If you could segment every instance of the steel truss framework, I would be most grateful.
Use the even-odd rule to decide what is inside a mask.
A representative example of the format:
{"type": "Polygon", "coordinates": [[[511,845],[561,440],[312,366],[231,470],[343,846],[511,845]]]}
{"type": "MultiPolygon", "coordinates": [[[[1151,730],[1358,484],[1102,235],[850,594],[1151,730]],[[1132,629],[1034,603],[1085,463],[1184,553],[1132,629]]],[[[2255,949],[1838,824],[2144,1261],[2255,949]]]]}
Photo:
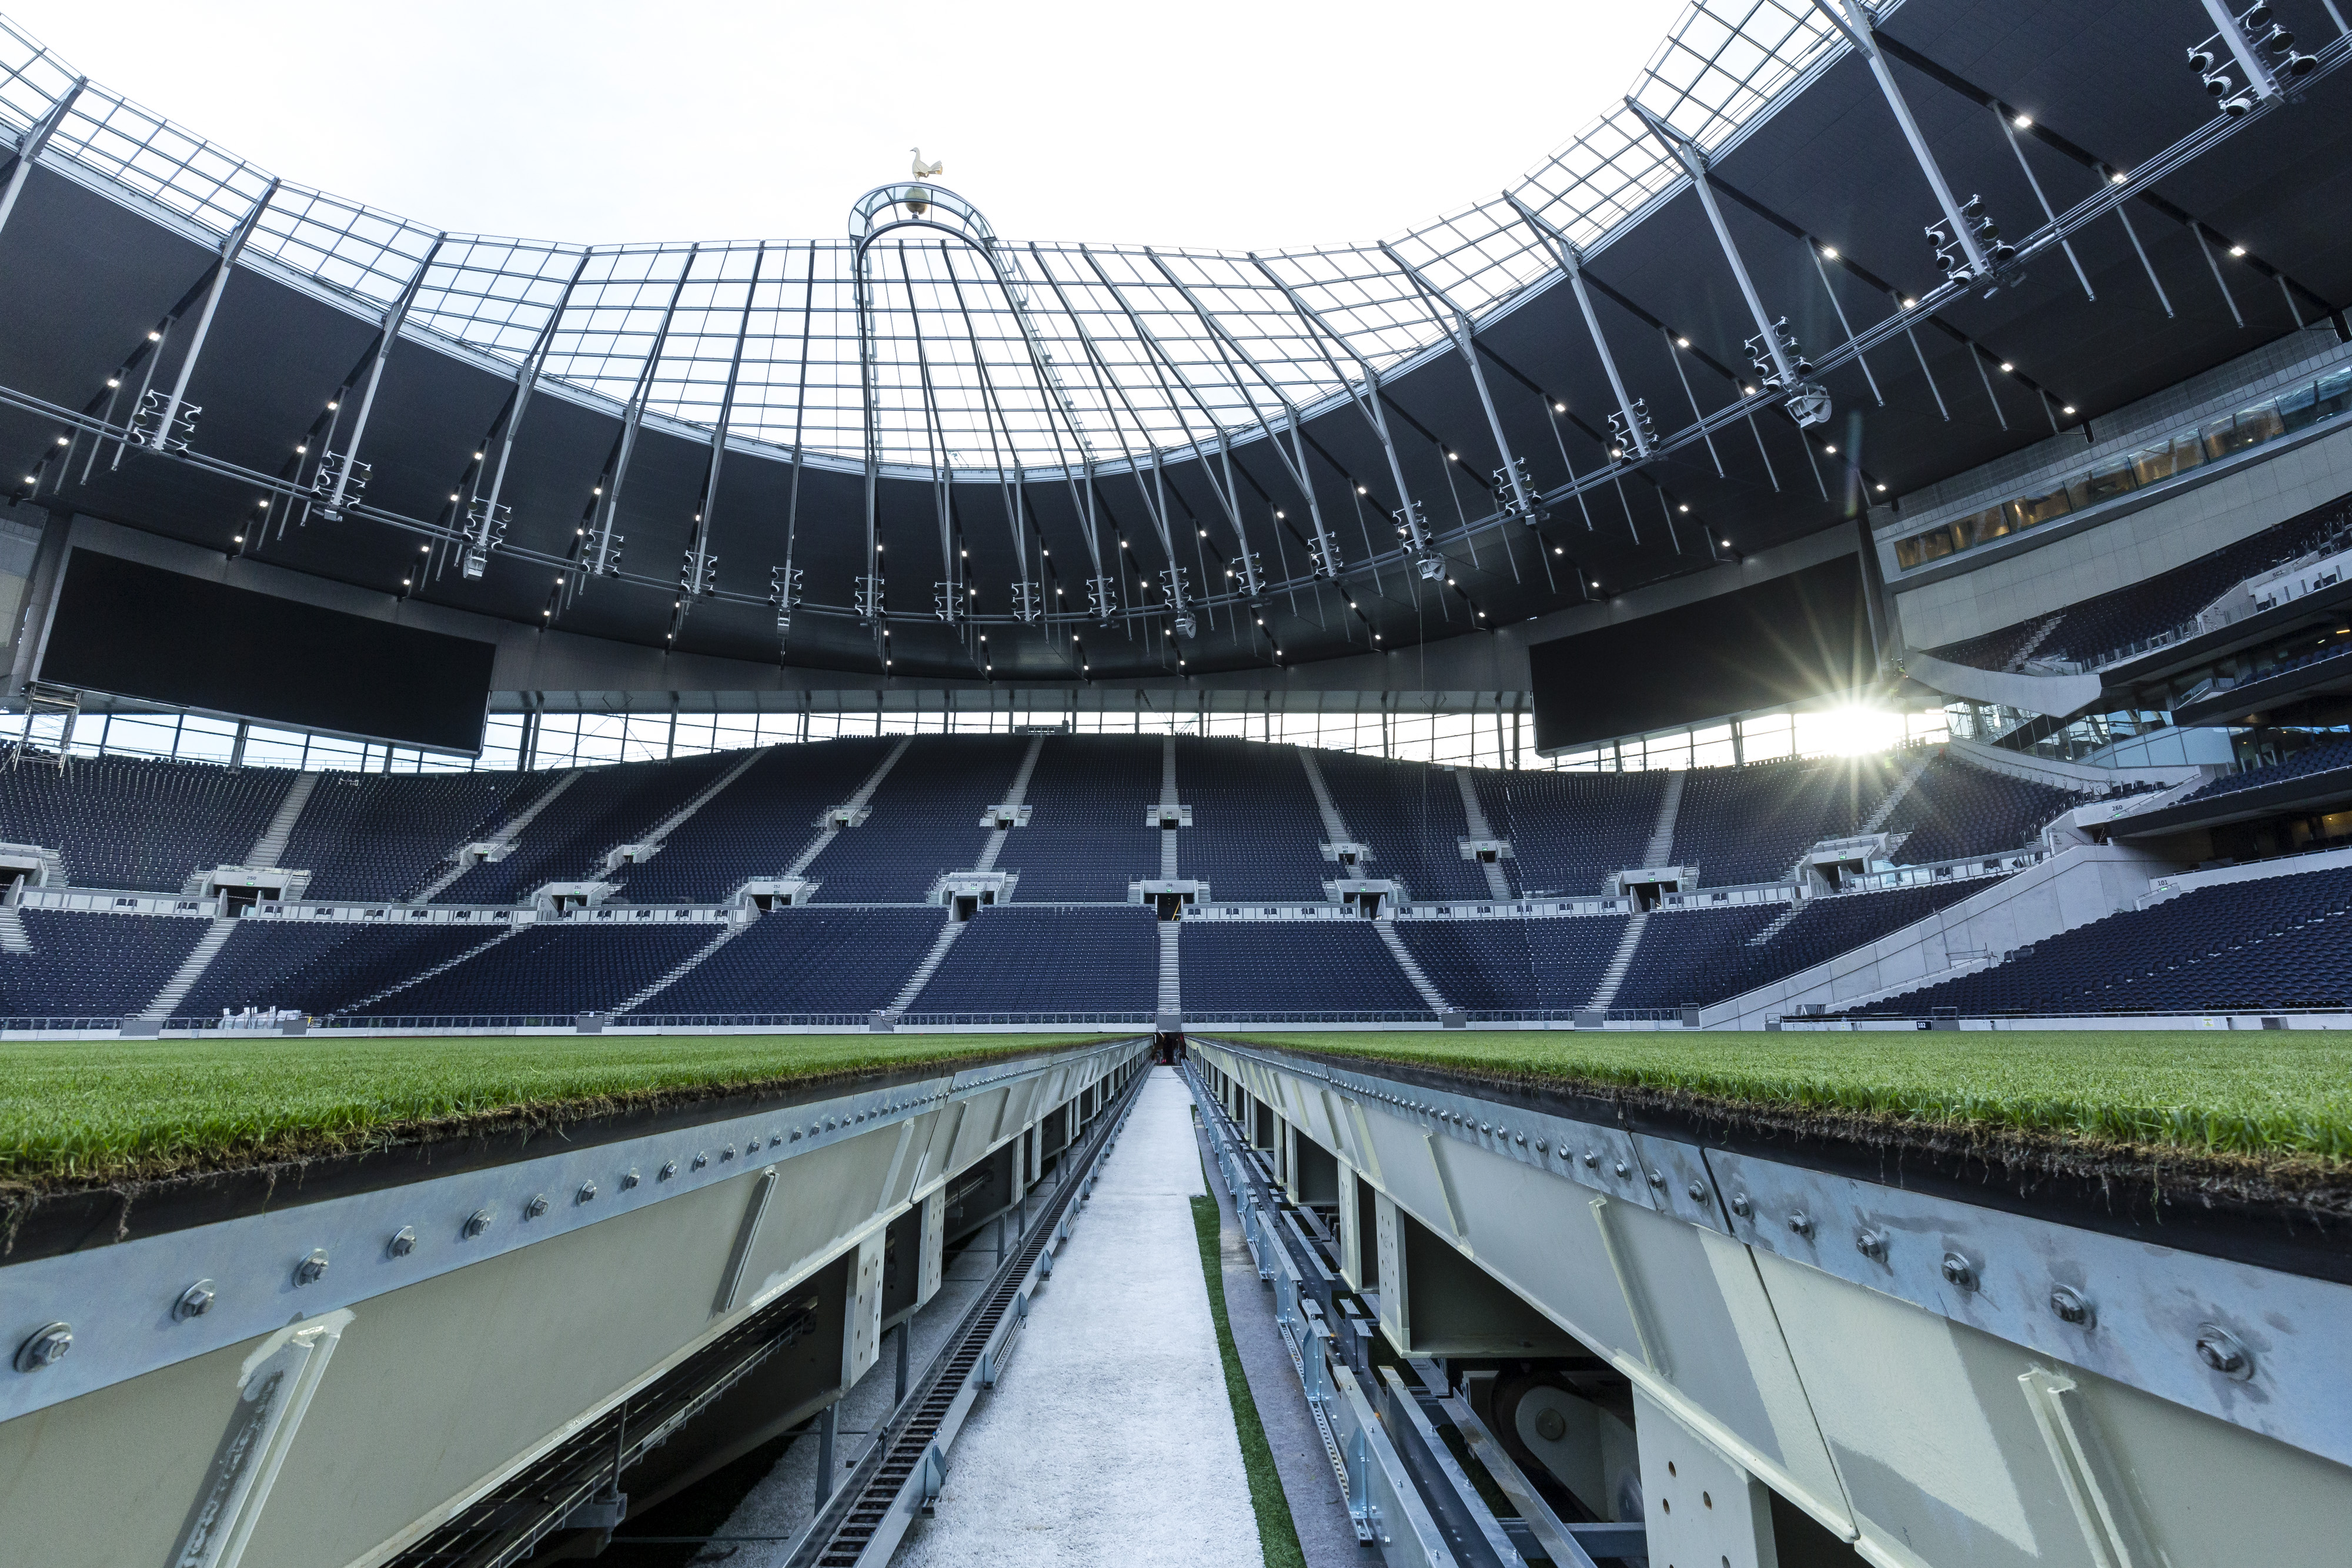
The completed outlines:
{"type": "MultiPolygon", "coordinates": [[[[180,402],[209,307],[157,420],[148,385],[79,412],[6,388],[0,401],[57,421],[65,443],[139,447],[260,486],[269,504],[370,518],[468,557],[498,548],[558,573],[550,615],[597,575],[681,593],[671,637],[696,597],[759,603],[757,592],[719,589],[709,543],[721,455],[742,449],[866,475],[866,570],[850,601],[805,604],[821,616],[1004,623],[1133,622],[1307,593],[1347,570],[1445,575],[1446,548],[1615,486],[1638,465],[1704,446],[1771,402],[1733,379],[1732,401],[1664,434],[1619,389],[1616,461],[1537,496],[1493,417],[1476,334],[1534,287],[1569,278],[1612,383],[1615,366],[1583,289],[1582,267],[1641,216],[1690,188],[1770,110],[1858,48],[1877,65],[1870,13],[1796,0],[1699,0],[1664,41],[1628,98],[1507,192],[1388,242],[1265,256],[1003,241],[951,191],[885,186],[860,204],[845,240],[587,247],[453,235],[279,180],[85,79],[0,17],[0,116],[20,152],[0,217],[32,159],[144,206],[217,247],[210,299],[232,266],[261,269],[362,304],[381,329],[352,413],[325,415],[317,455],[270,476],[204,455],[180,402]],[[517,395],[448,512],[429,520],[367,505],[360,451],[376,378],[401,334],[495,357],[516,376],[517,395]],[[622,413],[624,432],[600,479],[578,557],[504,545],[498,476],[532,392],[551,382],[622,413]],[[1457,352],[1476,382],[1502,465],[1449,528],[1412,494],[1383,412],[1383,382],[1422,361],[1457,352]],[[699,433],[712,456],[682,575],[623,570],[615,523],[636,433],[649,418],[699,433]],[[1383,451],[1391,496],[1359,481],[1357,497],[1396,519],[1395,543],[1344,564],[1308,474],[1300,423],[1348,402],[1365,414],[1383,451]],[[875,535],[873,486],[883,475],[929,481],[940,490],[941,574],[923,609],[887,606],[875,535]],[[950,479],[997,485],[1022,570],[1010,613],[975,613],[956,566],[950,479]],[[1231,469],[1234,445],[1261,440],[1277,455],[1313,524],[1308,559],[1266,570],[1231,469]],[[1168,562],[1154,600],[1122,603],[1094,520],[1097,480],[1131,473],[1168,562]],[[1068,486],[1090,558],[1084,608],[1029,585],[1024,485],[1068,486]],[[1188,591],[1160,470],[1181,461],[1207,476],[1241,553],[1188,591]]],[[[2151,188],[2286,100],[2274,92],[2242,117],[2217,117],[2015,242],[2019,268],[2151,188]]],[[[1916,329],[1981,285],[1973,269],[1868,321],[1809,353],[1805,374],[1825,374],[1916,329]]],[[[1795,347],[1776,338],[1753,294],[1763,380],[1796,384],[1795,347]]],[[[788,517],[773,589],[780,629],[801,603],[788,517]]],[[[1949,193],[1890,88],[1890,100],[1940,202],[1949,193]]],[[[2352,58],[2352,40],[2322,48],[2306,85],[2352,58]]]]}

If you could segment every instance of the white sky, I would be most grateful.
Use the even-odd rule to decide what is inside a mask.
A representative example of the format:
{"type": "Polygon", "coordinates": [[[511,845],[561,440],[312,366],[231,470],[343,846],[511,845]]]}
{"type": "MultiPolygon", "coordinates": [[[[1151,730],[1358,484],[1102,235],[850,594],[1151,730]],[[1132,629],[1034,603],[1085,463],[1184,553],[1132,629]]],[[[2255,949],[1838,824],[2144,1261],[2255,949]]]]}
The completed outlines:
{"type": "Polygon", "coordinates": [[[1504,187],[1623,94],[1683,7],[1681,0],[1459,0],[1450,5],[1270,5],[1262,0],[1190,0],[1168,5],[1034,3],[630,4],[618,0],[415,0],[336,6],[260,0],[0,0],[20,25],[95,79],[278,174],[450,230],[583,241],[836,235],[864,190],[905,176],[914,144],[1010,238],[1129,241],[1237,249],[1369,239],[1413,226],[1504,187]]]}

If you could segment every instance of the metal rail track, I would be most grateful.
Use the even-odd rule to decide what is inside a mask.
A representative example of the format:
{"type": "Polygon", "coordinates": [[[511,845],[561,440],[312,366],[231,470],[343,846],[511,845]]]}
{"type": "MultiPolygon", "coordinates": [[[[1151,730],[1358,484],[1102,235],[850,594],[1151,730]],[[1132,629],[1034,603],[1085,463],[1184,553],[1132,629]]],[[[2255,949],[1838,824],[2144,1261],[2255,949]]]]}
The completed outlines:
{"type": "Polygon", "coordinates": [[[1081,1149],[1066,1155],[1063,1179],[1028,1228],[1024,1239],[878,1434],[871,1447],[788,1557],[783,1568],[878,1568],[895,1548],[917,1508],[934,1498],[944,1471],[944,1451],[982,1386],[993,1384],[1012,1338],[1026,1315],[1027,1290],[1045,1253],[1080,1194],[1090,1188],[1095,1170],[1150,1074],[1139,1070],[1097,1122],[1081,1149]]]}

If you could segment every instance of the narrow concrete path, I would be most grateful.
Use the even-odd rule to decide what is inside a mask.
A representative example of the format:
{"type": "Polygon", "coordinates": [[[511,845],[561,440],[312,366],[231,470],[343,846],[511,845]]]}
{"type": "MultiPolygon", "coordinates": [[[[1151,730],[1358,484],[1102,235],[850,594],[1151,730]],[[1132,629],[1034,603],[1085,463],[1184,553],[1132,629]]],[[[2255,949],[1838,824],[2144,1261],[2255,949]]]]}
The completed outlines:
{"type": "MultiPolygon", "coordinates": [[[[1273,1287],[1259,1280],[1231,1198],[1219,1184],[1211,1184],[1220,1207],[1223,1271],[1229,1322],[1276,1468],[1308,1568],[1359,1568],[1365,1560],[1340,1489],[1276,1320],[1273,1287]]],[[[1209,1156],[1204,1132],[1197,1136],[1196,1152],[1203,1160],[1209,1156]]]]}
{"type": "Polygon", "coordinates": [[[917,1521],[895,1561],[904,1568],[1120,1564],[1124,1568],[1257,1568],[1262,1555],[1205,1290],[1189,1198],[1206,1190],[1192,1128],[1190,1094],[1169,1069],[1153,1069],[1121,1140],[1033,1309],[1003,1383],[982,1400],[952,1450],[935,1519],[917,1521]]]}

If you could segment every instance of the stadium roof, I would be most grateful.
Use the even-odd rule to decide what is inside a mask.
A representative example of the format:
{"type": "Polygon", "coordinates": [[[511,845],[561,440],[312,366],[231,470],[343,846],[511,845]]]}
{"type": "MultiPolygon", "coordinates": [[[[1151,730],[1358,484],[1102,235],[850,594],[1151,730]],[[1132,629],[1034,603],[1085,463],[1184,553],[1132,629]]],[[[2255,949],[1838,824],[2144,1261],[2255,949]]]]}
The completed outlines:
{"type": "Polygon", "coordinates": [[[785,650],[790,662],[945,678],[1187,676],[1400,647],[1507,622],[1797,537],[2149,393],[2334,309],[2352,290],[2340,37],[2293,93],[2228,120],[2179,62],[2208,24],[2189,5],[2170,31],[2129,3],[1911,5],[1879,12],[1874,46],[1955,194],[1979,193],[2022,250],[2022,281],[1942,283],[1921,229],[1940,209],[1874,77],[1855,17],[1798,0],[1703,0],[1681,18],[1621,107],[1502,193],[1387,243],[1255,255],[1000,240],[950,190],[884,186],[838,238],[594,247],[453,235],[282,181],[90,83],[0,21],[0,116],[18,141],[45,127],[37,181],[0,237],[0,264],[39,325],[0,344],[0,451],[26,454],[25,495],[341,580],[601,637],[773,662],[769,577],[790,562],[805,595],[785,650]],[[225,243],[245,241],[186,400],[207,411],[184,457],[111,445],[154,362],[178,363],[225,243]],[[1793,334],[1836,415],[1808,429],[1749,395],[1750,296],[1793,334]],[[352,409],[397,319],[361,452],[373,482],[342,527],[319,524],[319,458],[350,447],[352,409]],[[493,495],[512,518],[479,581],[458,571],[468,521],[493,495]],[[1741,289],[1671,139],[1696,149],[1752,285],[1741,289]],[[1182,570],[1201,640],[1171,639],[1167,570],[1182,570]],[[679,595],[677,559],[724,560],[714,594],[679,595]],[[1611,425],[1636,399],[1655,434],[1644,461],[1611,425]],[[588,590],[604,531],[626,539],[625,567],[588,590]],[[1564,262],[1581,268],[1591,313],[1565,286],[1564,262]],[[895,555],[898,592],[872,599],[895,555]]]}

